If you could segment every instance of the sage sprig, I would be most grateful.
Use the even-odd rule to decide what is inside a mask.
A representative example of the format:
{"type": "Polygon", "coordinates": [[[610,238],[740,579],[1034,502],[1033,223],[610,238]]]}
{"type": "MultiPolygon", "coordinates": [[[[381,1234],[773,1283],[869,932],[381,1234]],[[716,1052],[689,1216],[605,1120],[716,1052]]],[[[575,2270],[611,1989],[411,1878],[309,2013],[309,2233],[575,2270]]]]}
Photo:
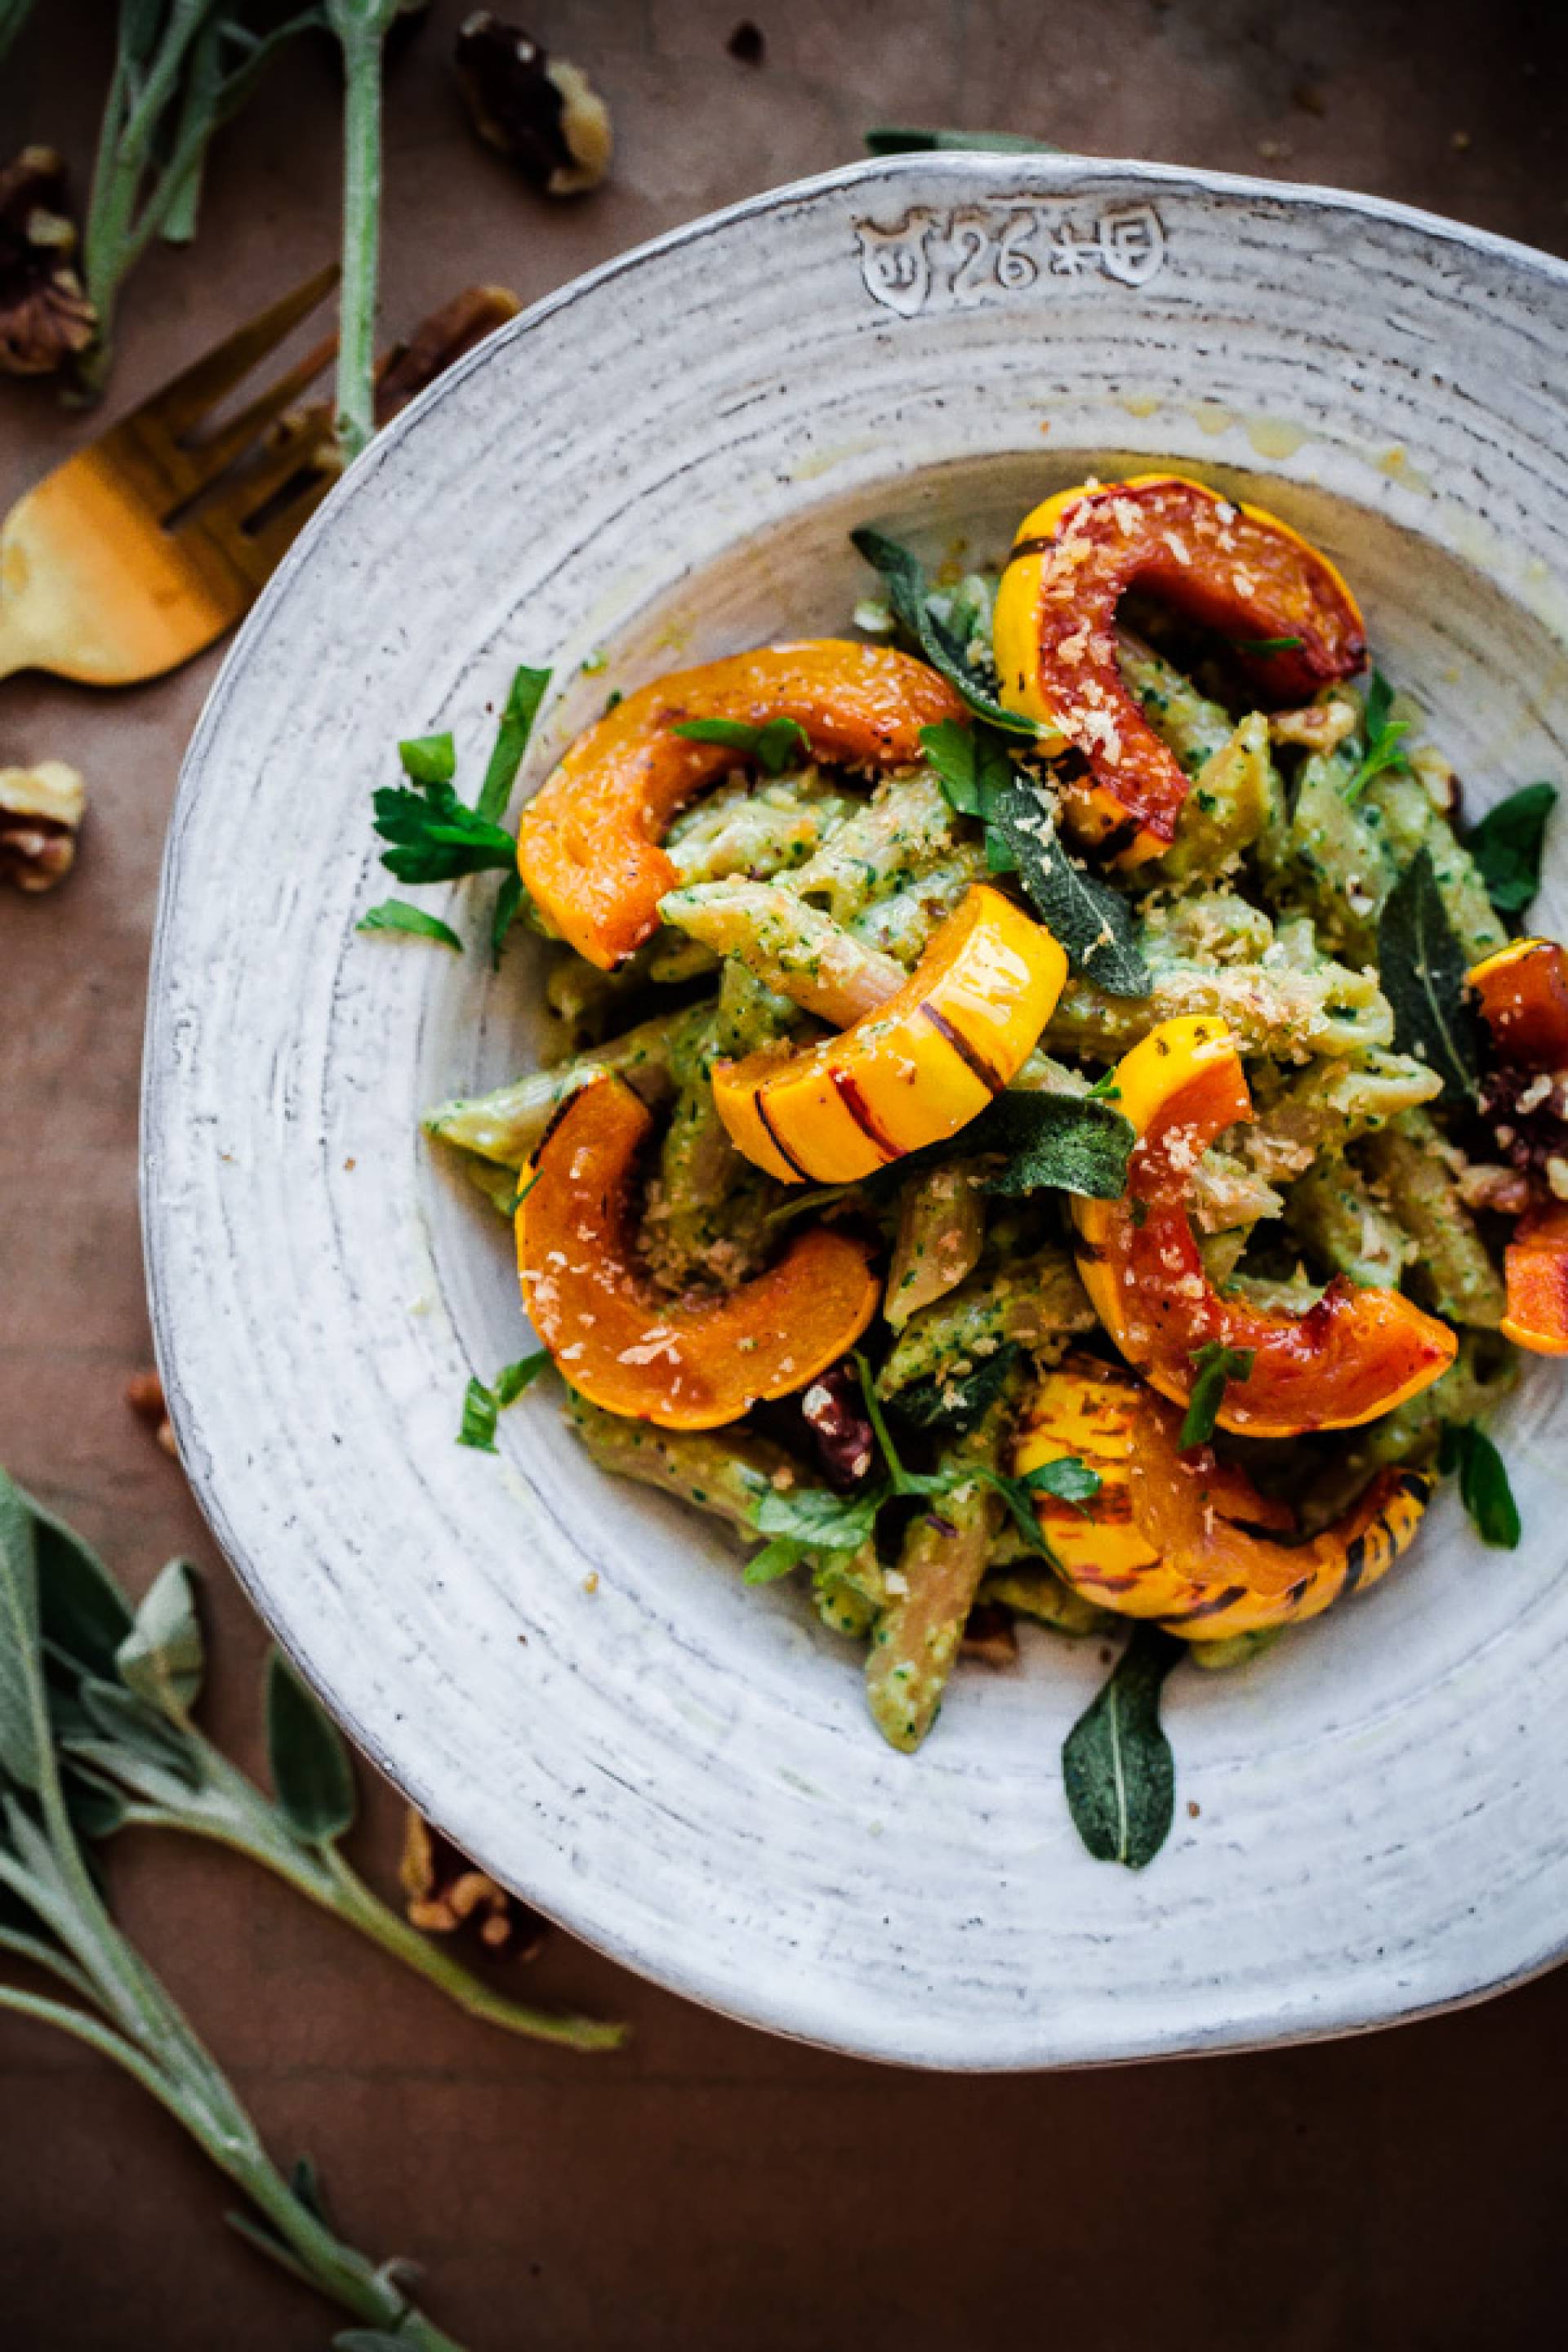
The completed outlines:
{"type": "Polygon", "coordinates": [[[0,1951],[53,1978],[66,1997],[0,1982],[0,2009],[56,2027],[121,2067],[176,2118],[247,2201],[232,2221],[251,2243],[363,2325],[337,2344],[395,2343],[407,2352],[461,2351],[405,2294],[395,2263],[379,2264],[341,2238],[325,2219],[310,2167],[301,2163],[290,2180],[274,2164],[237,2094],[169,1992],[115,1923],[82,1843],[147,1812],[146,1801],[121,1794],[121,1767],[100,1770],[88,1759],[95,1749],[129,1760],[136,1772],[161,1775],[181,1800],[199,1798],[180,1718],[199,1648],[185,1610],[186,1571],[167,1571],[135,1617],[96,1556],[0,1473],[0,1951]],[[131,1681],[117,1676],[117,1661],[128,1643],[131,1681]]]}
{"type": "Polygon", "coordinates": [[[206,152],[216,132],[240,110],[278,54],[298,36],[322,24],[320,5],[304,5],[279,22],[258,25],[247,0],[121,0],[113,70],[101,122],[82,242],[85,289],[97,314],[97,335],[79,373],[79,388],[94,398],[102,392],[111,361],[115,307],[124,280],[157,238],[185,242],[192,236],[206,152]]]}
{"type": "MultiPolygon", "coordinates": [[[[32,1520],[40,1558],[38,1586],[42,1643],[47,1664],[54,1729],[64,1773],[96,1806],[92,1836],[131,1827],[177,1829],[245,1853],[431,1982],[467,2011],[519,2034],[586,2051],[615,2047],[624,2037],[620,2026],[520,2004],[500,1993],[422,1936],[365,1885],[339,1848],[358,1811],[350,1752],[333,1723],[279,1657],[270,1662],[268,1679],[268,1759],[274,1793],[269,1799],[208,1739],[194,1720],[206,1664],[194,1571],[185,1562],[170,1562],[134,1612],[101,1559],[61,1523],[22,1497],[18,1506],[32,1520]],[[339,1794],[324,1813],[320,1792],[329,1781],[339,1794]]],[[[0,1769],[11,1769],[5,1759],[4,1664],[0,1663],[0,1769]]]]}

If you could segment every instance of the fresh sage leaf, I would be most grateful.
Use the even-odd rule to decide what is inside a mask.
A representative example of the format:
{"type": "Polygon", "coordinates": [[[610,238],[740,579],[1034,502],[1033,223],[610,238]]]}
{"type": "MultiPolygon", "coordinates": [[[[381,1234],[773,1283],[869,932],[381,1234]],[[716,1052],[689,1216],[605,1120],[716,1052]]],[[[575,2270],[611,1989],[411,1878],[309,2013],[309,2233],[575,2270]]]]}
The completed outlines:
{"type": "Polygon", "coordinates": [[[1365,701],[1363,730],[1363,757],[1343,791],[1345,801],[1354,803],[1365,788],[1376,776],[1389,770],[1408,768],[1409,761],[1402,741],[1410,730],[1410,722],[1392,719],[1393,690],[1382,672],[1374,668],[1365,701]]]}
{"type": "Polygon", "coordinates": [[[1184,1643],[1148,1622],[1138,1623],[1111,1675],[1065,1740],[1062,1754],[1064,1785],[1069,1811],[1083,1843],[1091,1856],[1138,1870],[1152,1860],[1169,1834],[1174,1806],[1174,1768],[1171,1747],[1160,1722],[1160,1697],[1166,1676],[1184,1654],[1184,1643]]]}
{"type": "Polygon", "coordinates": [[[132,1627],[132,1614],[105,1564],[78,1535],[30,1496],[22,1496],[34,1521],[41,1627],[45,1643],[56,1654],[105,1678],[114,1675],[117,1650],[132,1627]]]}
{"type": "Polygon", "coordinates": [[[431,939],[462,954],[462,940],[446,922],[405,901],[393,898],[382,902],[367,910],[354,928],[361,932],[393,932],[431,939]]]}
{"type": "Polygon", "coordinates": [[[510,833],[481,818],[458,797],[450,783],[438,782],[423,791],[402,786],[383,788],[374,794],[374,830],[388,845],[382,853],[382,864],[400,881],[413,885],[446,881],[480,871],[509,869],[514,865],[518,847],[510,833]]]}
{"type": "Polygon", "coordinates": [[[346,1833],[356,1815],[357,1797],[350,1757],[342,1737],[279,1651],[269,1657],[267,1687],[267,1722],[269,1767],[276,1800],[292,1829],[307,1843],[328,1843],[346,1833]]]}
{"type": "Polygon", "coordinates": [[[1467,960],[1445,911],[1429,849],[1423,847],[1399,879],[1384,906],[1378,927],[1379,980],[1394,1014],[1394,1049],[1423,1060],[1443,1081],[1443,1099],[1457,1106],[1472,1103],[1477,1097],[1479,1049],[1477,1015],[1466,986],[1467,960]]]}
{"type": "Polygon", "coordinates": [[[1560,795],[1552,783],[1542,782],[1523,786],[1488,812],[1465,836],[1465,846],[1479,873],[1495,909],[1506,919],[1524,915],[1539,891],[1546,824],[1560,795]]]}
{"type": "Polygon", "coordinates": [[[1516,1549],[1522,1536],[1521,1521],[1504,1461],[1494,1443],[1475,1424],[1447,1423],[1443,1430],[1438,1465],[1445,1475],[1458,1470],[1461,1502],[1482,1538],[1490,1547],[1516,1549]]]}
{"type": "Polygon", "coordinates": [[[1038,732],[1033,720],[1008,709],[988,693],[973,674],[956,640],[930,608],[925,571],[910,551],[879,531],[862,527],[849,534],[858,551],[888,583],[889,597],[897,621],[925,657],[977,714],[1005,733],[1035,740],[1038,732]]]}
{"type": "Polygon", "coordinates": [[[104,1738],[188,1788],[197,1785],[201,1773],[194,1751],[179,1727],[152,1702],[119,1684],[86,1677],[78,1685],[78,1696],[82,1708],[93,1727],[104,1738]]]}
{"type": "Polygon", "coordinates": [[[400,741],[397,748],[404,772],[413,783],[422,788],[449,783],[455,779],[457,765],[454,736],[447,731],[400,741]]]}
{"type": "Polygon", "coordinates": [[[522,666],[516,670],[500,721],[497,735],[476,805],[476,814],[483,821],[498,824],[504,816],[541,704],[551,682],[552,671],[522,666]]]}
{"type": "Polygon", "coordinates": [[[778,775],[789,765],[810,759],[811,742],[804,728],[796,720],[781,715],[761,725],[720,718],[699,719],[677,724],[672,732],[689,740],[729,747],[744,757],[756,759],[768,774],[778,775]]]}
{"type": "Polygon", "coordinates": [[[1137,944],[1135,917],[1128,898],[1071,859],[1057,835],[1051,814],[1037,790],[1016,773],[1010,787],[994,799],[990,823],[1005,840],[1034,909],[1067,953],[1073,967],[1108,993],[1131,999],[1147,996],[1152,988],[1150,972],[1137,944]]]}
{"type": "Polygon", "coordinates": [[[25,1497],[5,1471],[0,1471],[0,1770],[19,1787],[34,1789],[39,1787],[45,1763],[39,1747],[40,1625],[35,1526],[25,1497]]]}
{"type": "Polygon", "coordinates": [[[205,1647],[198,1616],[193,1570],[189,1563],[177,1558],[165,1565],[137,1610],[132,1629],[121,1644],[116,1656],[116,1668],[124,1685],[177,1724],[184,1721],[199,1695],[205,1669],[205,1647]]]}
{"type": "Polygon", "coordinates": [[[1097,1199],[1118,1199],[1125,1189],[1129,1158],[1137,1137],[1131,1123],[1104,1099],[1010,1089],[999,1094],[963,1131],[964,1153],[1005,1152],[1007,1164],[996,1174],[980,1181],[977,1190],[1015,1199],[1049,1187],[1097,1199]]]}
{"type": "Polygon", "coordinates": [[[1207,1444],[1213,1437],[1229,1381],[1244,1383],[1251,1377],[1256,1350],[1228,1347],[1219,1342],[1211,1342],[1193,1354],[1194,1379],[1179,1440],[1183,1450],[1207,1444]]]}
{"type": "Polygon", "coordinates": [[[100,1843],[118,1833],[127,1819],[127,1807],[123,1798],[105,1786],[84,1777],[80,1771],[68,1768],[62,1774],[62,1786],[72,1827],[79,1839],[100,1843]]]}
{"type": "Polygon", "coordinates": [[[935,1375],[905,1387],[889,1401],[889,1408],[902,1421],[917,1430],[960,1436],[974,1426],[1002,1394],[1016,1366],[1021,1361],[1023,1351],[1016,1342],[1005,1342],[962,1380],[935,1375]]]}

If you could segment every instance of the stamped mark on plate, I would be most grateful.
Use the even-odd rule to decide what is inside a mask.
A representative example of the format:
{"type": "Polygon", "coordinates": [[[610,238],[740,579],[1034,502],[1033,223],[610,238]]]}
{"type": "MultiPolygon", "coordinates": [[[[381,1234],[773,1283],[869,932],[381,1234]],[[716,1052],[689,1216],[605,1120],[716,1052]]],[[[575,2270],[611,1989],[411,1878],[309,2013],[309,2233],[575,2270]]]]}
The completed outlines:
{"type": "Polygon", "coordinates": [[[1166,260],[1166,236],[1160,214],[1150,205],[1116,205],[1089,215],[1026,199],[943,212],[915,206],[892,228],[867,220],[856,223],[862,278],[872,299],[907,320],[933,306],[963,308],[1058,280],[1100,277],[1138,288],[1157,276],[1166,260]]]}

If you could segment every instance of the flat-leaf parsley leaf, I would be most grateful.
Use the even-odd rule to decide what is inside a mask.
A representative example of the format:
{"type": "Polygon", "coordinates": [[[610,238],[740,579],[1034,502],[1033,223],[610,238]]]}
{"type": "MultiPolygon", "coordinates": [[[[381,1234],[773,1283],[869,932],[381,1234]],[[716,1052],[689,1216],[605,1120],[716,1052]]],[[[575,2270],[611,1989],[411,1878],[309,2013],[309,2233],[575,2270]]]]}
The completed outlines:
{"type": "Polygon", "coordinates": [[[1194,1380],[1180,1437],[1183,1450],[1207,1444],[1214,1434],[1228,1382],[1245,1383],[1251,1376],[1255,1357],[1254,1349],[1231,1348],[1213,1341],[1192,1354],[1194,1380]]]}

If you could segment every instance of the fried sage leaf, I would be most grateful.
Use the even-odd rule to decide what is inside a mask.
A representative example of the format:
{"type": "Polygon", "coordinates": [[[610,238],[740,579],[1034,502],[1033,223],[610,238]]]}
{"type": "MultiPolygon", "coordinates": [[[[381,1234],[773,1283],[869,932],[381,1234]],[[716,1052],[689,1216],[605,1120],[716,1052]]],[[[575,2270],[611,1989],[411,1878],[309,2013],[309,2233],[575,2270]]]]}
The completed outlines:
{"type": "Polygon", "coordinates": [[[1484,1542],[1497,1548],[1517,1549],[1522,1532],[1521,1517],[1503,1458],[1493,1442],[1474,1423],[1445,1425],[1441,1442],[1440,1468],[1446,1475],[1458,1470],[1461,1502],[1484,1542]]]}
{"type": "Polygon", "coordinates": [[[1138,1623],[1111,1675],[1066,1738],[1062,1753],[1064,1786],[1072,1820],[1086,1848],[1094,1858],[1141,1870],[1155,1856],[1169,1833],[1175,1802],[1173,1754],[1160,1721],[1160,1697],[1166,1676],[1184,1654],[1184,1644],[1151,1623],[1138,1623]]]}
{"type": "Polygon", "coordinates": [[[990,816],[991,829],[1005,841],[1032,907],[1065,950],[1073,967],[1110,995],[1139,999],[1151,993],[1152,979],[1137,943],[1135,918],[1129,899],[1071,858],[1057,835],[1052,818],[1039,792],[1016,772],[1008,790],[995,797],[990,816]]]}
{"type": "Polygon", "coordinates": [[[951,632],[931,609],[926,578],[922,566],[910,551],[878,530],[862,528],[850,533],[853,545],[887,582],[891,608],[901,628],[918,646],[922,655],[980,717],[1005,732],[1034,740],[1038,731],[1032,720],[1005,708],[978,681],[951,632]]]}
{"type": "Polygon", "coordinates": [[[1466,989],[1466,957],[1446,914],[1429,849],[1420,850],[1386,900],[1378,926],[1379,979],[1395,1016],[1394,1049],[1418,1057],[1443,1079],[1443,1099],[1457,1106],[1473,1102],[1477,1096],[1479,1048],[1477,1014],[1466,989]]]}

